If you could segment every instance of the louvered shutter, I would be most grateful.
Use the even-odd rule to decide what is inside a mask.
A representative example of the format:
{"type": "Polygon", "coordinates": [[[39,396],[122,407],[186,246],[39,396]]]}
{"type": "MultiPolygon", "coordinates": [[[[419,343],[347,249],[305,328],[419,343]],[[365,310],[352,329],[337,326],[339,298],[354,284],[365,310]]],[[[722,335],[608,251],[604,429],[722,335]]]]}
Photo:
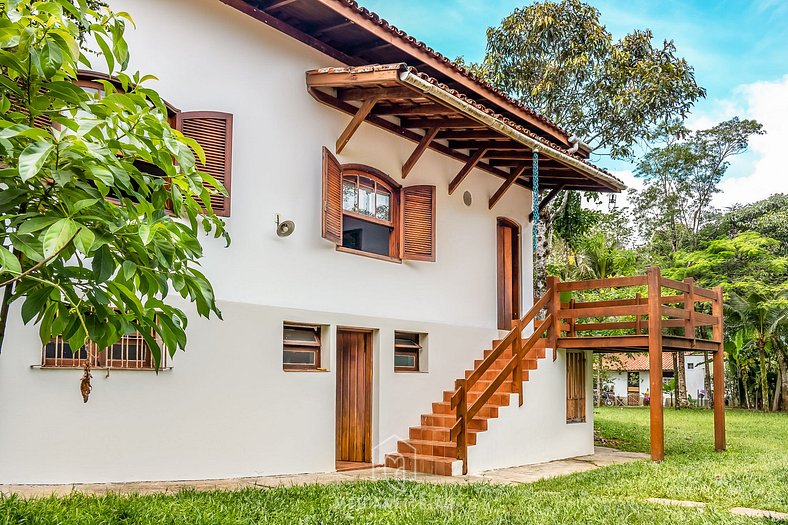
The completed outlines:
{"type": "Polygon", "coordinates": [[[232,147],[232,134],[233,118],[232,114],[220,112],[198,111],[176,113],[176,128],[185,135],[197,141],[204,150],[206,162],[203,166],[197,158],[197,168],[213,176],[216,180],[224,185],[228,193],[227,198],[220,194],[210,196],[212,209],[217,216],[230,216],[231,170],[232,147]]]}
{"type": "Polygon", "coordinates": [[[342,245],[342,167],[335,157],[327,148],[323,147],[322,154],[322,237],[338,245],[342,245]]]}
{"type": "Polygon", "coordinates": [[[436,228],[435,224],[436,204],[436,186],[421,185],[402,188],[402,214],[402,244],[401,255],[402,259],[428,261],[436,261],[436,228]]]}

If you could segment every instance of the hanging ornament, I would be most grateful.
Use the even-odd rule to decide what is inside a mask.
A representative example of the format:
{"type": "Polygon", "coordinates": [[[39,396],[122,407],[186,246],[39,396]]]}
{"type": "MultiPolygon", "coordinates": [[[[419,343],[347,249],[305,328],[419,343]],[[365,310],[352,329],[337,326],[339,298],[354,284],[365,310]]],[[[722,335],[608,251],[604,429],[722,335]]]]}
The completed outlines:
{"type": "Polygon", "coordinates": [[[533,249],[536,250],[537,246],[537,237],[539,217],[539,182],[538,159],[538,149],[533,149],[532,170],[532,188],[533,202],[532,206],[533,220],[533,232],[532,236],[533,240],[533,249]]]}

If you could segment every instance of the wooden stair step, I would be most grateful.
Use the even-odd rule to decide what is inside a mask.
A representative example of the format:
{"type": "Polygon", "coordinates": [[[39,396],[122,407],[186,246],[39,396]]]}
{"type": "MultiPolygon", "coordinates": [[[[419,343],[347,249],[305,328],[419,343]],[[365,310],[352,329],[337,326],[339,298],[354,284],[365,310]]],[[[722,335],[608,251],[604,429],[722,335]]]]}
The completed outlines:
{"type": "MultiPolygon", "coordinates": [[[[447,476],[452,476],[457,470],[454,463],[461,463],[457,459],[439,456],[422,455],[410,453],[404,453],[398,452],[386,455],[385,466],[389,468],[403,469],[408,471],[447,476]]],[[[460,470],[462,465],[458,465],[460,470]]]]}
{"type": "MultiPolygon", "coordinates": [[[[434,402],[432,406],[434,414],[446,414],[456,416],[456,411],[451,409],[450,402],[444,401],[442,402],[434,402]]],[[[488,418],[498,418],[498,406],[486,404],[479,410],[479,415],[488,418]]]]}
{"type": "MultiPolygon", "coordinates": [[[[502,392],[496,392],[490,397],[485,405],[488,406],[508,406],[510,402],[510,393],[502,392]]],[[[480,397],[482,393],[478,391],[469,391],[467,395],[468,401],[469,403],[473,403],[480,397]]],[[[444,395],[443,400],[446,402],[450,402],[454,392],[452,391],[444,391],[444,395]]]]}
{"type": "MultiPolygon", "coordinates": [[[[451,428],[456,423],[456,419],[454,415],[448,414],[430,414],[421,416],[421,424],[424,426],[442,427],[451,428]]],[[[468,421],[468,428],[480,431],[483,431],[487,429],[487,418],[481,416],[477,414],[474,418],[468,421]]]]}
{"type": "Polygon", "coordinates": [[[413,439],[403,441],[399,441],[397,445],[397,451],[401,453],[414,453],[419,455],[447,457],[456,459],[457,453],[457,445],[453,442],[414,439],[413,439]]]}
{"type": "MultiPolygon", "coordinates": [[[[491,381],[495,379],[500,373],[501,369],[495,370],[490,369],[483,373],[479,380],[484,380],[491,381]]],[[[528,380],[528,370],[523,370],[522,374],[523,378],[523,382],[528,380]]],[[[472,370],[465,370],[465,378],[468,379],[474,371],[472,370]]]]}
{"type": "MultiPolygon", "coordinates": [[[[450,427],[444,427],[422,425],[415,427],[410,427],[409,432],[409,439],[416,439],[434,441],[441,441],[450,443],[450,427]]],[[[475,445],[476,441],[476,434],[480,431],[473,428],[468,428],[468,445],[475,445]]]]}

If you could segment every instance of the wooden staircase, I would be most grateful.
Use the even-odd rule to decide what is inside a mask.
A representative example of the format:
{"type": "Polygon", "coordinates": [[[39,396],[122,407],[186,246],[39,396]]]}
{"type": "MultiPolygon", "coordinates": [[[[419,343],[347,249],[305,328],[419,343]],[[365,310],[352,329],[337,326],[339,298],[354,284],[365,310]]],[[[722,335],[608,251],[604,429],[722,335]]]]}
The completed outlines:
{"type": "Polygon", "coordinates": [[[547,305],[552,293],[546,293],[522,319],[513,321],[513,328],[504,339],[493,341],[492,348],[484,351],[483,359],[475,360],[473,369],[466,370],[463,378],[456,381],[456,390],[443,392],[443,399],[432,404],[432,413],[421,415],[420,425],[409,428],[409,439],[397,442],[397,452],[388,454],[385,459],[385,466],[415,472],[449,476],[467,473],[467,447],[476,444],[478,434],[487,430],[489,420],[497,418],[500,407],[509,405],[513,394],[518,394],[521,406],[523,401],[523,383],[528,380],[529,374],[537,369],[539,359],[543,358],[550,339],[541,337],[553,324],[551,315],[544,321],[534,321],[536,314],[547,305]],[[522,340],[522,329],[532,321],[535,325],[535,331],[527,340],[522,340]]]}

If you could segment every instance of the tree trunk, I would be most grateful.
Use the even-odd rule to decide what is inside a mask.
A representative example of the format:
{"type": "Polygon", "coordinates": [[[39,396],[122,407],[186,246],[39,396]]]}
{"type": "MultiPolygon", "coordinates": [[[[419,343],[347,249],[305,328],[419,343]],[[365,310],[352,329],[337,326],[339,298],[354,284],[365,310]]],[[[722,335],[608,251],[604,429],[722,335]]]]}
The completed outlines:
{"type": "Polygon", "coordinates": [[[685,358],[683,352],[675,352],[677,359],[676,366],[678,375],[676,380],[678,391],[678,404],[681,408],[685,408],[689,406],[686,384],[685,363],[685,358]]]}
{"type": "Polygon", "coordinates": [[[751,405],[749,397],[749,388],[747,376],[747,373],[742,373],[742,381],[744,392],[744,399],[746,407],[744,408],[750,409],[751,405]]]}
{"type": "Polygon", "coordinates": [[[772,404],[771,411],[775,412],[779,411],[780,407],[781,393],[781,372],[778,367],[777,373],[777,377],[775,383],[775,389],[774,394],[772,400],[772,404]]]}
{"type": "Polygon", "coordinates": [[[780,348],[777,351],[777,358],[780,372],[781,398],[781,409],[784,411],[788,411],[788,360],[780,348]]]}
{"type": "Polygon", "coordinates": [[[760,377],[760,382],[761,406],[764,411],[769,411],[770,407],[769,404],[768,377],[765,347],[766,342],[760,338],[757,343],[759,357],[760,377]]]}
{"type": "Polygon", "coordinates": [[[552,232],[552,225],[547,223],[552,220],[548,216],[540,219],[536,229],[537,242],[534,254],[534,298],[542,297],[546,291],[547,268],[547,264],[551,249],[550,237],[552,232]]]}

